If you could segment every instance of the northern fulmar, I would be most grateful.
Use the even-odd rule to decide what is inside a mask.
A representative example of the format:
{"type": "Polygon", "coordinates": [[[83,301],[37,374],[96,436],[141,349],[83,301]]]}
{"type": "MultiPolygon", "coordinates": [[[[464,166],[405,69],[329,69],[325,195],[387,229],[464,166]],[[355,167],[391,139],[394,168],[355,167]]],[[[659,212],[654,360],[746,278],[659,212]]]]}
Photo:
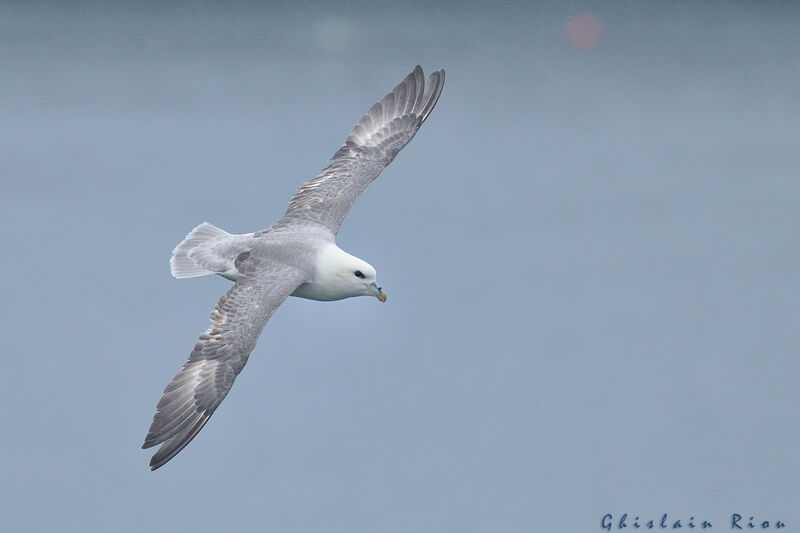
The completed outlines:
{"type": "Polygon", "coordinates": [[[199,338],[187,361],[165,388],[142,448],[160,445],[150,462],[151,470],[158,469],[173,458],[197,435],[226,396],[246,363],[268,319],[288,296],[327,301],[359,296],[374,296],[383,303],[387,297],[377,282],[376,271],[370,264],[341,250],[336,244],[335,237],[344,218],[358,196],[383,170],[415,135],[438,101],[445,79],[444,69],[433,72],[426,81],[421,66],[416,66],[410,74],[358,121],[327,167],[314,179],[304,184],[292,198],[284,215],[267,229],[248,234],[231,234],[206,222],[194,228],[174,250],[170,261],[171,273],[176,279],[218,274],[235,283],[212,310],[210,327],[199,338]]]}

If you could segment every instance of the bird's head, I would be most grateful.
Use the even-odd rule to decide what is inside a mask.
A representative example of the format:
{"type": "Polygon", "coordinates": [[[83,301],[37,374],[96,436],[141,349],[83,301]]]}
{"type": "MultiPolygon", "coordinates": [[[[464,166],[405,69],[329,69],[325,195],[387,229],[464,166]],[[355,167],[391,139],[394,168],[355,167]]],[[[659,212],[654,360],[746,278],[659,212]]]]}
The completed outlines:
{"type": "Polygon", "coordinates": [[[358,296],[363,295],[377,297],[381,302],[385,302],[387,298],[381,287],[377,284],[377,274],[375,268],[361,259],[351,256],[352,259],[345,264],[340,274],[340,278],[343,283],[349,286],[351,294],[358,296]]]}
{"type": "Polygon", "coordinates": [[[312,299],[335,300],[357,296],[374,296],[382,302],[386,301],[386,295],[377,283],[375,268],[368,263],[340,249],[334,243],[321,249],[317,259],[315,284],[322,297],[312,296],[312,299]]]}

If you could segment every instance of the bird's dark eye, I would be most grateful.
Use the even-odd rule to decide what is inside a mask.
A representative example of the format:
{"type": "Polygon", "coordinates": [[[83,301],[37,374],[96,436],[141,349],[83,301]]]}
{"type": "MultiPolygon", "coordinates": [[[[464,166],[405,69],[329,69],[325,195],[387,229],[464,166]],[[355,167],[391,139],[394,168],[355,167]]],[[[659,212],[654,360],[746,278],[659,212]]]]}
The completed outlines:
{"type": "Polygon", "coordinates": [[[358,270],[354,273],[356,277],[361,278],[365,278],[364,274],[359,270],[358,270]]]}

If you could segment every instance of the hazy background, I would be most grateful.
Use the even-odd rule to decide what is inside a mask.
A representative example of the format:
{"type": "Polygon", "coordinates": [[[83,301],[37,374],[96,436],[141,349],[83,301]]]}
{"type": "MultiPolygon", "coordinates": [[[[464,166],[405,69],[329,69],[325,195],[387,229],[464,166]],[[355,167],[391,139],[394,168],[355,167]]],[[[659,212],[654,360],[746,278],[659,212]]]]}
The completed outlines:
{"type": "Polygon", "coordinates": [[[603,514],[707,520],[727,530],[731,513],[787,522],[787,531],[800,531],[800,417],[797,409],[800,341],[800,45],[797,7],[759,2],[560,3],[556,6],[411,4],[386,8],[371,2],[313,7],[209,4],[141,7],[0,3],[0,230],[2,238],[0,513],[3,531],[81,531],[486,532],[599,531],[603,514]],[[418,64],[448,70],[444,95],[417,137],[358,201],[339,233],[339,245],[375,265],[389,298],[385,305],[367,298],[325,304],[292,298],[274,315],[233,391],[199,437],[163,469],[151,474],[147,466],[152,451],[139,450],[163,387],[184,362],[228,282],[218,277],[178,281],[169,276],[169,252],[203,219],[235,233],[262,229],[282,214],[295,188],[322,169],[359,117],[418,64]]]}

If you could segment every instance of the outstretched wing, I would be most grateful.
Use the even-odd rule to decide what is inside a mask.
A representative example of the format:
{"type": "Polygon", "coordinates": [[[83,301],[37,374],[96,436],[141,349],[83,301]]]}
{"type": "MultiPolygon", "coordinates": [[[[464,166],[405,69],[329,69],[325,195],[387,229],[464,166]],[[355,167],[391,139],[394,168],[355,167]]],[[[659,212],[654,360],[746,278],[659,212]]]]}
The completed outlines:
{"type": "Polygon", "coordinates": [[[336,234],[344,218],[359,194],[394,158],[397,154],[414,136],[437,102],[443,87],[445,76],[444,70],[432,72],[426,84],[421,66],[416,66],[408,76],[359,120],[340,149],[333,155],[332,162],[319,176],[303,185],[290,201],[285,217],[309,219],[321,223],[336,234]]]}
{"type": "MultiPolygon", "coordinates": [[[[152,471],[162,466],[183,449],[200,431],[229,392],[237,376],[241,372],[267,321],[284,300],[305,280],[304,274],[298,270],[284,265],[272,265],[255,277],[239,280],[220,300],[211,315],[211,326],[201,335],[188,360],[164,390],[151,426],[144,442],[143,449],[162,444],[150,461],[152,471]]],[[[249,255],[241,258],[245,262],[249,261],[249,255]]],[[[248,265],[236,265],[244,270],[248,265]]]]}

